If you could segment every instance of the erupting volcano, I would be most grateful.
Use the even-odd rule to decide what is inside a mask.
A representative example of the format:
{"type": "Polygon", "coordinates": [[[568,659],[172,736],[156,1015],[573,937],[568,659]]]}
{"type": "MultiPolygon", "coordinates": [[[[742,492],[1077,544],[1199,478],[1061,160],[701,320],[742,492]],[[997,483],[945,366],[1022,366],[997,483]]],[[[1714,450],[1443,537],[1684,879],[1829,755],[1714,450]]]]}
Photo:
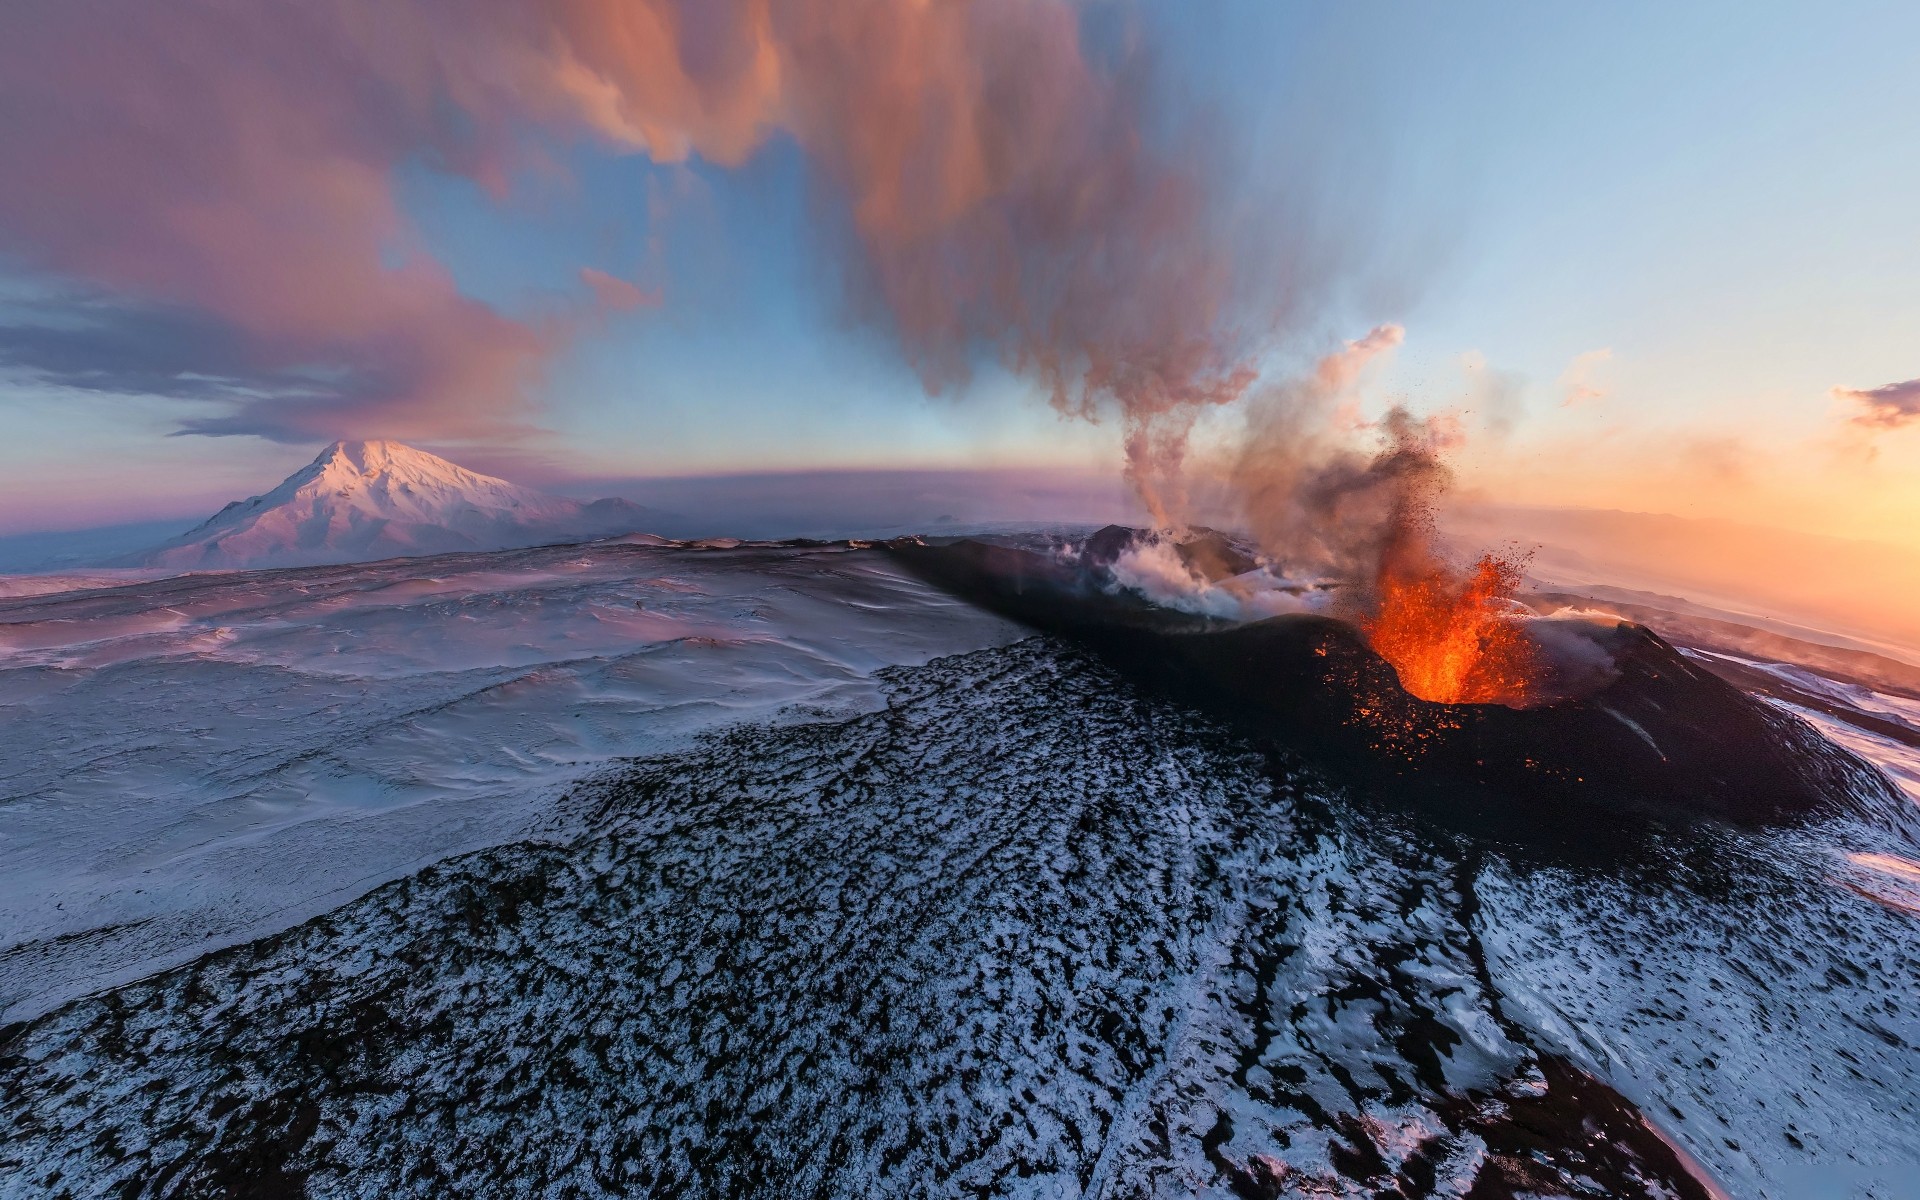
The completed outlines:
{"type": "Polygon", "coordinates": [[[1371,647],[1393,667],[1403,689],[1419,698],[1443,704],[1500,704],[1523,708],[1536,693],[1541,667],[1537,648],[1527,637],[1514,610],[1518,603],[1512,599],[1523,575],[1518,564],[1487,554],[1463,575],[1436,561],[1420,567],[1384,563],[1378,581],[1378,611],[1360,625],[1371,647]]]}
{"type": "Polygon", "coordinates": [[[1396,408],[1383,424],[1390,442],[1361,478],[1384,481],[1388,501],[1370,571],[1361,571],[1346,608],[1372,648],[1393,667],[1402,687],[1415,697],[1443,704],[1501,704],[1519,709],[1556,697],[1546,684],[1552,672],[1539,643],[1529,637],[1524,622],[1534,614],[1514,598],[1524,578],[1524,558],[1485,553],[1466,570],[1449,561],[1441,549],[1434,507],[1452,478],[1440,455],[1444,442],[1431,421],[1418,421],[1396,408]]]}
{"type": "Polygon", "coordinates": [[[1466,574],[1447,569],[1420,532],[1431,527],[1416,519],[1399,527],[1414,539],[1384,558],[1377,594],[1336,595],[1317,613],[1309,597],[1284,614],[1249,620],[1156,602],[1125,582],[1123,542],[1168,544],[1157,534],[1112,527],[1062,554],[972,540],[935,544],[909,538],[888,545],[901,564],[956,595],[1043,632],[1085,646],[1139,683],[1212,713],[1276,751],[1283,771],[1301,759],[1357,788],[1505,831],[1545,823],[1556,840],[1589,838],[1593,809],[1664,823],[1705,818],[1748,825],[1797,820],[1819,812],[1901,803],[1880,772],[1793,716],[1769,707],[1692,662],[1650,630],[1621,621],[1564,620],[1531,615],[1509,596],[1520,579],[1517,565],[1489,556],[1466,574]]]}

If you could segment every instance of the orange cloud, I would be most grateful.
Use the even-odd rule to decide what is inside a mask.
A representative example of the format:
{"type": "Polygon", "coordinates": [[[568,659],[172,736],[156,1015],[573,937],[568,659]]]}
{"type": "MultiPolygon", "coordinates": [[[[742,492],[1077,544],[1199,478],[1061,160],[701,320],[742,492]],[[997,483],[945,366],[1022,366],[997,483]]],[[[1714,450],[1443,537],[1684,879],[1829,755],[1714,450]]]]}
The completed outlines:
{"type": "Polygon", "coordinates": [[[1315,374],[1319,386],[1329,394],[1338,394],[1350,390],[1368,364],[1402,344],[1405,334],[1404,328],[1396,324],[1386,324],[1374,328],[1362,338],[1348,342],[1342,349],[1325,356],[1317,363],[1315,374]]]}

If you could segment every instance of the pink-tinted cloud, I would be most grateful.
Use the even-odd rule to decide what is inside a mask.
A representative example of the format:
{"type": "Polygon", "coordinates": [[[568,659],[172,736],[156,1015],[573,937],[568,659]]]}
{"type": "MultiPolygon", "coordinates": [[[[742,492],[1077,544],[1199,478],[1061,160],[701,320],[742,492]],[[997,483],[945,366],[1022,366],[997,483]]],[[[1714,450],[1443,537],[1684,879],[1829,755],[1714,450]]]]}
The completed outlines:
{"type": "MultiPolygon", "coordinates": [[[[776,131],[799,142],[849,238],[842,266],[868,316],[892,332],[931,389],[961,381],[976,358],[989,355],[1041,381],[1063,412],[1121,412],[1143,481],[1178,459],[1194,412],[1239,397],[1252,379],[1246,352],[1269,328],[1237,324],[1237,262],[1219,234],[1205,138],[1148,117],[1149,81],[1136,52],[1096,60],[1082,45],[1082,8],[1062,0],[903,3],[828,0],[322,0],[276,5],[213,0],[27,0],[0,39],[0,245],[43,270],[96,283],[132,300],[189,308],[229,324],[267,366],[313,379],[305,393],[261,395],[194,430],[305,438],[344,434],[448,439],[496,436],[529,420],[528,390],[569,328],[520,322],[459,293],[446,269],[416,249],[391,187],[397,165],[423,159],[500,190],[533,136],[590,137],[616,151],[739,164],[776,131]]],[[[592,270],[582,277],[607,309],[647,302],[638,287],[592,270]]],[[[1265,279],[1268,292],[1288,293],[1292,280],[1265,279]]]]}
{"type": "Polygon", "coordinates": [[[1371,362],[1397,348],[1404,341],[1405,329],[1397,324],[1385,324],[1373,329],[1360,339],[1349,341],[1343,348],[1323,357],[1315,367],[1316,385],[1329,396],[1337,396],[1350,390],[1371,362]]]}
{"type": "Polygon", "coordinates": [[[402,16],[387,22],[335,5],[168,4],[82,0],[71,4],[28,4],[10,14],[8,36],[0,41],[0,231],[8,248],[34,266],[92,281],[134,300],[192,308],[224,322],[276,369],[310,369],[319,398],[258,398],[204,428],[310,438],[348,429],[408,436],[491,431],[518,420],[521,389],[555,338],[461,295],[438,263],[406,251],[407,231],[390,186],[392,168],[410,155],[434,152],[477,171],[487,165],[475,133],[449,128],[438,100],[454,83],[436,74],[431,28],[402,16]]]}
{"type": "Polygon", "coordinates": [[[1855,424],[1876,430],[1889,430],[1899,428],[1920,420],[1920,378],[1886,385],[1871,389],[1834,388],[1831,393],[1834,398],[1857,406],[1858,410],[1851,419],[1855,424]]]}
{"type": "Polygon", "coordinates": [[[613,312],[623,312],[659,306],[662,302],[662,295],[656,290],[644,290],[631,282],[592,267],[582,267],[579,276],[593,293],[597,302],[603,309],[613,312]]]}

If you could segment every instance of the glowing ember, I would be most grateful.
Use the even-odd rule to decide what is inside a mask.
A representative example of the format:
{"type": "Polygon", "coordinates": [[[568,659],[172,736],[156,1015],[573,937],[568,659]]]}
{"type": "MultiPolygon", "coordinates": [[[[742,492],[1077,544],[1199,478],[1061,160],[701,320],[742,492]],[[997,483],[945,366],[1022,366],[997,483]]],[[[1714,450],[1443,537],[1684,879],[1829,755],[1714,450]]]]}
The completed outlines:
{"type": "Polygon", "coordinates": [[[1378,581],[1377,611],[1361,624],[1372,647],[1393,666],[1404,689],[1419,698],[1442,703],[1497,703],[1524,707],[1539,676],[1538,653],[1512,612],[1512,596],[1523,574],[1519,565],[1486,555],[1464,576],[1431,559],[1411,569],[1405,564],[1384,563],[1378,581]]]}

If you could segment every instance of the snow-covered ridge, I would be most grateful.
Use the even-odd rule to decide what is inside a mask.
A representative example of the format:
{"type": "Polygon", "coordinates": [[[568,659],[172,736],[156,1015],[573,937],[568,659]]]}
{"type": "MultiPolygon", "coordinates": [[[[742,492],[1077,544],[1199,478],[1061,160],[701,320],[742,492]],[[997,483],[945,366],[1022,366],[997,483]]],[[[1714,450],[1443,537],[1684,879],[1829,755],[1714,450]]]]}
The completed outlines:
{"type": "Polygon", "coordinates": [[[437,456],[393,441],[339,441],[269,492],[229,504],[201,526],[150,551],[123,559],[123,565],[184,569],[311,565],[463,551],[501,549],[631,532],[646,523],[650,511],[622,500],[573,501],[473,472],[437,456]]]}

